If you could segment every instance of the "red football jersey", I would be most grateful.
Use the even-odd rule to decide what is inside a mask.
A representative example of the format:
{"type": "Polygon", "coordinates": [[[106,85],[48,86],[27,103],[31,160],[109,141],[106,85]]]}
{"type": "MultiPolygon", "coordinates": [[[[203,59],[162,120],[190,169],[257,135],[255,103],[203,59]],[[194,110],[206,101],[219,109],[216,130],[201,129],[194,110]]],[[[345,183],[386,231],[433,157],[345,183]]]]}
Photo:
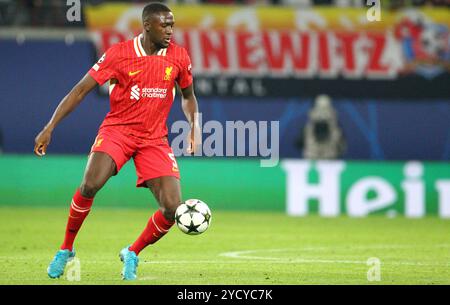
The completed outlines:
{"type": "Polygon", "coordinates": [[[175,96],[175,81],[182,89],[192,84],[191,62],[188,53],[184,48],[172,43],[166,49],[160,49],[156,55],[147,55],[141,43],[142,34],[132,39],[112,46],[88,72],[101,86],[110,79],[117,79],[117,84],[110,83],[109,89],[110,101],[110,111],[105,118],[100,129],[113,126],[125,134],[145,139],[156,139],[168,135],[166,121],[175,96]]]}

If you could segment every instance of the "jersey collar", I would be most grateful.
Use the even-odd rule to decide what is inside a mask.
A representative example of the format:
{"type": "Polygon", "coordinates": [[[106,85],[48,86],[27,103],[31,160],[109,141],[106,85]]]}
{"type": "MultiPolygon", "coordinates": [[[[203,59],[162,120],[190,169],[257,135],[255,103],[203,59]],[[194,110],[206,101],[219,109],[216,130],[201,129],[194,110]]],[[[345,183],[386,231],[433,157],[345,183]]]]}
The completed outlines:
{"type": "MultiPolygon", "coordinates": [[[[147,56],[147,55],[142,45],[141,40],[143,34],[141,34],[135,37],[133,42],[135,51],[137,56],[140,57],[147,56]]],[[[159,50],[156,55],[161,56],[166,56],[167,50],[167,48],[163,48],[159,50]]]]}

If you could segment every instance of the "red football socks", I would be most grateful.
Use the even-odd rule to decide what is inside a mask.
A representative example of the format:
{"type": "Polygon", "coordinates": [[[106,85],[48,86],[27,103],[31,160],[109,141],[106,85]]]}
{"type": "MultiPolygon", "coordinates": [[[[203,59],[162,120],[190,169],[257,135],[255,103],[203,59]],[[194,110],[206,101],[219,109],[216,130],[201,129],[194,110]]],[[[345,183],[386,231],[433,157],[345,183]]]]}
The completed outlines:
{"type": "Polygon", "coordinates": [[[130,251],[134,251],[137,255],[147,246],[154,243],[166,234],[171,227],[174,223],[174,221],[170,221],[166,219],[160,209],[153,214],[153,215],[148,222],[147,226],[138,238],[129,248],[130,251]]]}
{"type": "Polygon", "coordinates": [[[61,246],[62,250],[66,249],[73,250],[73,244],[76,236],[85,218],[86,218],[90,211],[94,198],[89,198],[83,197],[80,193],[79,189],[78,189],[73,197],[70,208],[68,221],[67,223],[64,242],[61,246]]]}

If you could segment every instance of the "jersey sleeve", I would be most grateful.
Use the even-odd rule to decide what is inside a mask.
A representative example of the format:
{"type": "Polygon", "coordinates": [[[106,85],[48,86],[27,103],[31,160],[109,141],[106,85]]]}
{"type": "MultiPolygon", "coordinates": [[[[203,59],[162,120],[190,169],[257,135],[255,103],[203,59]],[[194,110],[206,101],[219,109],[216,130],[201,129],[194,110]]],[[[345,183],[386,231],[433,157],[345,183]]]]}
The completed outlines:
{"type": "Polygon", "coordinates": [[[99,85],[103,85],[107,81],[113,78],[117,78],[117,72],[115,68],[116,67],[115,63],[117,58],[116,53],[114,48],[111,48],[106,51],[93,67],[88,71],[89,75],[92,76],[99,85]]]}
{"type": "Polygon", "coordinates": [[[190,58],[186,50],[182,48],[183,52],[183,55],[181,61],[182,61],[181,70],[179,75],[177,79],[177,83],[179,84],[180,88],[184,89],[185,88],[192,84],[193,80],[192,71],[192,66],[190,58]]]}

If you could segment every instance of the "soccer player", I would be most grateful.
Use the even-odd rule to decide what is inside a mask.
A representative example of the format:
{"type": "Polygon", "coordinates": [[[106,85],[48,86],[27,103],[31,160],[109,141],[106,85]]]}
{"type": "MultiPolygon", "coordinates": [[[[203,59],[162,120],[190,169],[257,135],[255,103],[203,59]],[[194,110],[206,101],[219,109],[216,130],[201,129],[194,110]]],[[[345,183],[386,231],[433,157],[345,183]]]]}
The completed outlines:
{"type": "Polygon", "coordinates": [[[92,147],[81,184],[72,198],[64,241],[47,269],[49,277],[58,279],[63,273],[66,265],[75,255],[73,244],[76,236],[84,220],[89,213],[95,196],[112,175],[116,175],[129,159],[133,158],[138,178],[136,187],[146,187],[151,190],[159,205],[159,209],[152,215],[143,231],[134,243],[122,249],[119,256],[123,263],[122,277],[126,280],[135,280],[139,253],[147,246],[154,243],[166,234],[173,224],[175,211],[181,202],[180,176],[176,160],[167,139],[168,132],[166,122],[175,94],[175,82],[182,90],[182,108],[191,126],[188,152],[193,154],[200,141],[200,132],[197,120],[198,106],[193,90],[190,57],[185,49],[171,42],[174,25],[174,15],[168,7],[160,3],[150,3],[144,7],[142,15],[143,25],[143,33],[133,39],[112,46],[62,100],[50,120],[36,138],[34,152],[39,156],[44,156],[51,139],[52,132],[59,122],[76,108],[84,98],[97,84],[102,85],[109,79],[110,109],[99,129],[98,134],[92,147]]]}

